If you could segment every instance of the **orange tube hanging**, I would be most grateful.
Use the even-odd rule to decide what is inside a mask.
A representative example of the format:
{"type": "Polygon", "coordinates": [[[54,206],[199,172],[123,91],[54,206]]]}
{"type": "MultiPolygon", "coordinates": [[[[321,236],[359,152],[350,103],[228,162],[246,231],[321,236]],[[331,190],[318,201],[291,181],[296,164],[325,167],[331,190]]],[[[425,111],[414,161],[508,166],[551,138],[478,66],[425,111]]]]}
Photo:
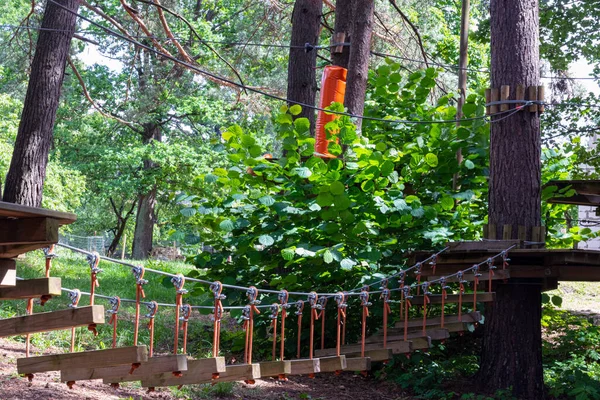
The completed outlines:
{"type": "Polygon", "coordinates": [[[109,300],[111,305],[111,310],[108,311],[111,315],[109,322],[113,327],[113,334],[112,349],[116,348],[117,340],[117,323],[118,318],[117,316],[121,301],[118,296],[114,296],[109,300]]]}
{"type": "MultiPolygon", "coordinates": [[[[327,66],[324,70],[321,85],[321,95],[319,103],[319,108],[325,108],[330,106],[332,102],[344,103],[346,84],[347,69],[337,66],[327,66]]],[[[315,133],[315,151],[316,155],[326,158],[336,158],[336,156],[329,153],[328,148],[330,142],[335,140],[337,143],[337,139],[328,140],[325,128],[326,124],[339,117],[332,114],[327,114],[323,111],[319,111],[317,117],[315,133]]]]}
{"type": "Polygon", "coordinates": [[[387,344],[387,334],[388,316],[391,312],[390,305],[389,306],[390,300],[390,291],[387,287],[388,283],[388,279],[384,279],[381,286],[381,293],[380,297],[383,301],[383,347],[386,348],[387,344]]]}
{"type": "Polygon", "coordinates": [[[301,338],[302,318],[304,306],[304,301],[300,300],[298,300],[296,304],[297,310],[294,314],[298,316],[298,325],[297,346],[297,356],[298,360],[300,358],[301,350],[301,338]]]}
{"type": "Polygon", "coordinates": [[[373,304],[367,300],[369,300],[368,286],[364,286],[360,294],[361,305],[363,309],[362,318],[361,346],[361,357],[364,358],[365,356],[366,329],[366,324],[369,313],[368,307],[373,304]]]}
{"type": "Polygon", "coordinates": [[[220,349],[220,341],[221,319],[223,312],[222,300],[223,300],[227,297],[222,294],[222,285],[220,281],[215,281],[210,287],[214,295],[214,322],[213,345],[213,357],[217,357],[220,349]]]}

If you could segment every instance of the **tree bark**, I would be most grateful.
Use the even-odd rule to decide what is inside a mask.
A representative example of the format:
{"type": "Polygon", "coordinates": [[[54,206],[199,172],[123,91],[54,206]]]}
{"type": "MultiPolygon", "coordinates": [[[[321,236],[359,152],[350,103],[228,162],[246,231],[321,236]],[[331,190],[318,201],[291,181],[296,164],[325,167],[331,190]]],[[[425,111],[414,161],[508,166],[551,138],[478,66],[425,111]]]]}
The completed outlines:
{"type": "MultiPolygon", "coordinates": [[[[336,3],[335,15],[334,36],[332,42],[335,42],[335,36],[339,33],[344,33],[345,37],[344,42],[348,43],[351,41],[351,37],[353,24],[353,9],[352,0],[337,0],[336,3]]],[[[350,48],[349,46],[344,46],[342,53],[335,53],[332,47],[332,54],[331,54],[333,65],[340,66],[347,69],[349,64],[350,48]]]]}
{"type": "MultiPolygon", "coordinates": [[[[350,113],[358,115],[362,115],[364,111],[364,106],[367,83],[374,18],[374,0],[353,0],[353,13],[354,15],[352,44],[350,51],[345,100],[345,105],[350,113]]],[[[362,121],[360,118],[357,123],[359,129],[361,125],[362,121]]]]}
{"type": "MultiPolygon", "coordinates": [[[[317,91],[316,72],[316,65],[317,49],[306,52],[303,48],[290,48],[288,68],[288,80],[287,97],[290,102],[297,102],[314,105],[317,91]]],[[[303,46],[307,43],[314,45],[318,44],[322,6],[322,0],[297,0],[292,14],[291,46],[303,46]]],[[[314,109],[303,107],[302,112],[298,117],[306,117],[310,120],[311,133],[314,137],[314,129],[316,117],[314,109]]]]}
{"type": "MultiPolygon", "coordinates": [[[[134,259],[142,260],[147,258],[152,249],[153,241],[153,230],[156,218],[155,214],[157,187],[155,185],[146,193],[140,194],[138,198],[138,205],[132,250],[132,255],[134,259]]],[[[149,123],[144,126],[143,140],[146,145],[151,145],[152,140],[161,141],[161,129],[159,125],[155,123],[149,123]]],[[[156,167],[155,163],[149,160],[144,160],[144,169],[149,170],[156,167]]]]}
{"type": "MultiPolygon", "coordinates": [[[[540,399],[544,397],[541,338],[541,282],[518,282],[511,280],[509,284],[497,284],[495,301],[486,307],[486,319],[481,364],[477,381],[481,390],[492,393],[497,390],[512,387],[513,395],[519,398],[540,399]]],[[[532,227],[541,226],[541,150],[539,116],[526,110],[503,119],[506,115],[494,117],[491,126],[490,165],[489,222],[501,230],[506,223],[513,226],[512,237],[516,238],[518,225],[526,226],[530,238],[532,227]]],[[[530,86],[539,85],[539,24],[537,0],[491,0],[491,21],[492,87],[498,88],[502,85],[510,85],[513,93],[517,85],[530,86]]]]}
{"type": "MultiPolygon", "coordinates": [[[[49,151],[53,140],[53,130],[63,82],[66,63],[69,52],[71,40],[76,26],[76,16],[55,4],[49,2],[46,6],[32,64],[30,77],[12,159],[6,179],[3,201],[38,207],[41,205],[49,151]]],[[[77,12],[79,7],[79,0],[56,0],[62,5],[70,10],[77,12]]]]}

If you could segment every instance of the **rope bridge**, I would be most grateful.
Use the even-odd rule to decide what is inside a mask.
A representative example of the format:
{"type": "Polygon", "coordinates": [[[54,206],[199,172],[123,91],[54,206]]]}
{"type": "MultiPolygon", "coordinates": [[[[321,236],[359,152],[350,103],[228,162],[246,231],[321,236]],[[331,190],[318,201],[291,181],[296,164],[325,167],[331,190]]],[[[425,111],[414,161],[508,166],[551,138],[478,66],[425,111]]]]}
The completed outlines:
{"type": "Polygon", "coordinates": [[[50,277],[52,261],[56,256],[53,246],[45,249],[45,279],[19,280],[14,288],[0,289],[0,299],[27,299],[27,315],[0,321],[0,337],[26,334],[26,357],[17,360],[17,372],[32,380],[36,372],[61,371],[61,380],[71,388],[77,380],[100,379],[116,388],[122,382],[139,381],[151,391],[156,387],[240,380],[250,383],[263,376],[286,380],[288,375],[310,375],[326,372],[339,374],[345,370],[366,373],[371,367],[371,362],[386,362],[395,354],[409,354],[413,351],[430,348],[431,340],[445,340],[451,332],[464,332],[466,324],[480,322],[481,316],[476,310],[476,303],[493,301],[492,279],[505,279],[508,275],[508,254],[516,245],[512,245],[478,263],[444,276],[435,277],[438,258],[448,247],[383,279],[346,291],[327,293],[264,289],[213,282],[135,265],[64,244],[57,245],[85,255],[90,269],[90,292],[61,288],[60,279],[50,277]],[[212,358],[187,359],[188,323],[195,309],[212,309],[213,319],[212,358]],[[226,365],[224,357],[220,356],[221,324],[224,312],[240,309],[245,335],[243,364],[226,365]],[[130,268],[136,289],[135,300],[98,294],[100,269],[100,260],[130,268]],[[84,326],[97,336],[96,326],[105,322],[103,306],[95,304],[95,298],[108,299],[111,308],[107,311],[112,331],[112,349],[74,353],[76,327],[84,326]],[[30,358],[30,333],[71,328],[71,344],[69,353],[30,358]],[[172,307],[175,312],[173,355],[154,356],[154,322],[159,308],[172,307]],[[175,290],[175,304],[147,301],[144,286],[148,283],[147,272],[170,277],[175,290]],[[270,320],[272,335],[271,361],[253,363],[254,326],[258,318],[270,320]],[[117,347],[119,309],[122,304],[132,304],[135,308],[133,347],[117,347]],[[361,320],[360,343],[346,344],[348,301],[354,295],[360,302],[361,320]],[[194,304],[184,303],[186,281],[208,285],[213,297],[211,304],[194,304]],[[70,299],[69,309],[33,315],[33,299],[39,297],[42,304],[65,291],[70,299]],[[284,350],[287,318],[292,311],[297,318],[296,359],[286,359],[284,350]],[[335,348],[325,348],[325,313],[329,303],[336,308],[335,348]],[[374,300],[381,303],[384,318],[380,332],[367,337],[367,323],[374,300]],[[224,306],[225,290],[243,291],[247,299],[246,306],[224,306]],[[302,358],[302,324],[305,313],[310,321],[308,358],[302,358]],[[148,346],[138,345],[139,326],[142,316],[146,319],[150,337],[148,346]],[[277,303],[261,304],[261,298],[268,294],[277,295],[277,303]],[[446,315],[445,308],[450,302],[457,305],[458,315],[446,315]],[[320,319],[320,349],[315,349],[315,328],[320,319]],[[427,316],[433,304],[440,304],[440,317],[427,316]],[[389,328],[389,319],[396,311],[401,319],[393,328],[389,328]],[[410,312],[422,307],[422,317],[409,319],[410,312]],[[464,303],[474,303],[473,312],[462,313],[464,303]],[[89,306],[78,306],[82,295],[89,296],[89,306]],[[487,292],[478,288],[486,280],[487,292]],[[466,291],[469,282],[473,282],[471,294],[466,291]],[[431,290],[437,287],[442,294],[433,294],[431,290]],[[456,294],[452,290],[451,283],[457,283],[456,294]],[[414,275],[414,283],[404,283],[414,275]],[[142,314],[142,306],[147,307],[147,314],[142,314]],[[392,310],[394,304],[400,305],[398,310],[392,310]],[[182,353],[178,344],[182,336],[182,353]]]}

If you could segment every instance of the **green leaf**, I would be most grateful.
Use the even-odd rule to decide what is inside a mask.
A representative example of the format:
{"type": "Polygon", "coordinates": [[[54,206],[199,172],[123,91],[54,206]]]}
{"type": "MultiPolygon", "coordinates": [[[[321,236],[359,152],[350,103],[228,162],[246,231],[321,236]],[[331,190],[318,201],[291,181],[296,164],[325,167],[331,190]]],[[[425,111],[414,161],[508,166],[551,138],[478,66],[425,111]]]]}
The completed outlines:
{"type": "Polygon", "coordinates": [[[274,203],[275,205],[275,199],[272,197],[268,195],[267,195],[260,198],[259,197],[259,202],[264,205],[267,206],[272,206],[274,203]]]}
{"type": "Polygon", "coordinates": [[[340,263],[341,268],[344,270],[348,271],[352,269],[356,263],[356,262],[348,258],[344,258],[340,263]]]}
{"type": "Polygon", "coordinates": [[[323,253],[323,259],[325,263],[330,264],[334,260],[332,252],[328,249],[323,253]]]}
{"type": "Polygon", "coordinates": [[[465,163],[464,162],[466,168],[470,170],[475,168],[475,167],[474,163],[470,160],[466,160],[465,163]]]}
{"type": "Polygon", "coordinates": [[[447,211],[452,210],[454,207],[454,200],[452,197],[448,196],[443,196],[440,202],[440,205],[441,203],[443,209],[447,211]]]}
{"type": "Polygon", "coordinates": [[[268,235],[261,235],[258,240],[259,240],[259,243],[266,247],[270,246],[274,244],[274,240],[272,236],[268,235]]]}
{"type": "Polygon", "coordinates": [[[563,300],[562,297],[555,295],[554,294],[551,298],[551,302],[557,307],[561,307],[562,305],[563,300]]]}
{"type": "Polygon", "coordinates": [[[255,158],[261,156],[262,154],[262,150],[260,146],[259,146],[254,145],[249,147],[248,151],[251,157],[255,158]]]}
{"type": "Polygon", "coordinates": [[[374,188],[374,182],[371,180],[366,180],[361,183],[361,189],[366,192],[369,192],[373,190],[374,188]]]}
{"type": "Polygon", "coordinates": [[[219,225],[220,229],[226,232],[231,232],[234,228],[235,227],[233,221],[226,219],[227,220],[223,220],[219,225]]]}
{"type": "Polygon", "coordinates": [[[284,259],[284,260],[289,261],[293,260],[295,253],[295,247],[290,247],[292,248],[285,248],[281,250],[281,254],[284,259]]]}
{"type": "Polygon", "coordinates": [[[431,167],[437,167],[438,165],[438,158],[435,154],[431,153],[427,153],[429,154],[426,154],[425,159],[426,163],[431,167]]]}
{"type": "Polygon", "coordinates": [[[289,109],[290,114],[294,115],[294,116],[298,115],[302,112],[302,108],[300,105],[296,104],[293,104],[289,109]]]}
{"type": "Polygon", "coordinates": [[[331,193],[323,192],[325,193],[320,193],[317,197],[316,201],[319,206],[324,207],[330,206],[333,203],[334,199],[333,195],[331,193]]]}
{"type": "Polygon", "coordinates": [[[334,181],[336,182],[331,183],[329,187],[329,191],[334,195],[341,195],[345,192],[345,188],[344,184],[338,181],[334,181]]]}
{"type": "Polygon", "coordinates": [[[294,125],[297,132],[301,134],[309,131],[310,127],[310,123],[308,119],[303,117],[304,118],[298,118],[294,121],[294,125]]]}
{"type": "Polygon", "coordinates": [[[183,216],[188,217],[190,217],[196,214],[197,210],[195,208],[189,207],[188,207],[181,209],[180,212],[183,216]]]}
{"type": "Polygon", "coordinates": [[[245,134],[244,134],[241,139],[242,145],[249,147],[255,144],[255,140],[252,136],[245,134]]]}
{"type": "Polygon", "coordinates": [[[312,175],[312,171],[309,168],[305,167],[300,167],[298,168],[294,168],[294,170],[293,170],[295,174],[302,178],[308,178],[312,175]]]}

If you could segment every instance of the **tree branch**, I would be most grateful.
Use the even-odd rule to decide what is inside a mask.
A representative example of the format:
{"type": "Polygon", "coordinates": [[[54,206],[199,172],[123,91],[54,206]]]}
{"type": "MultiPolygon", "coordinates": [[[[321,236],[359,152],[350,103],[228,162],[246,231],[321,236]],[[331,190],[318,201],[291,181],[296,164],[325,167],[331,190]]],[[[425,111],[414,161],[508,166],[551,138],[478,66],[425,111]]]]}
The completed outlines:
{"type": "Polygon", "coordinates": [[[150,31],[141,18],[138,17],[138,12],[126,3],[125,0],[120,0],[121,4],[125,10],[130,16],[139,26],[145,34],[146,36],[150,38],[152,42],[160,52],[171,57],[173,56],[169,51],[162,46],[150,31]]]}
{"type": "Polygon", "coordinates": [[[395,0],[389,0],[391,5],[392,5],[402,18],[411,28],[415,34],[419,46],[426,66],[429,67],[426,52],[420,34],[417,27],[415,26],[401,10],[397,4],[395,0]]]}

